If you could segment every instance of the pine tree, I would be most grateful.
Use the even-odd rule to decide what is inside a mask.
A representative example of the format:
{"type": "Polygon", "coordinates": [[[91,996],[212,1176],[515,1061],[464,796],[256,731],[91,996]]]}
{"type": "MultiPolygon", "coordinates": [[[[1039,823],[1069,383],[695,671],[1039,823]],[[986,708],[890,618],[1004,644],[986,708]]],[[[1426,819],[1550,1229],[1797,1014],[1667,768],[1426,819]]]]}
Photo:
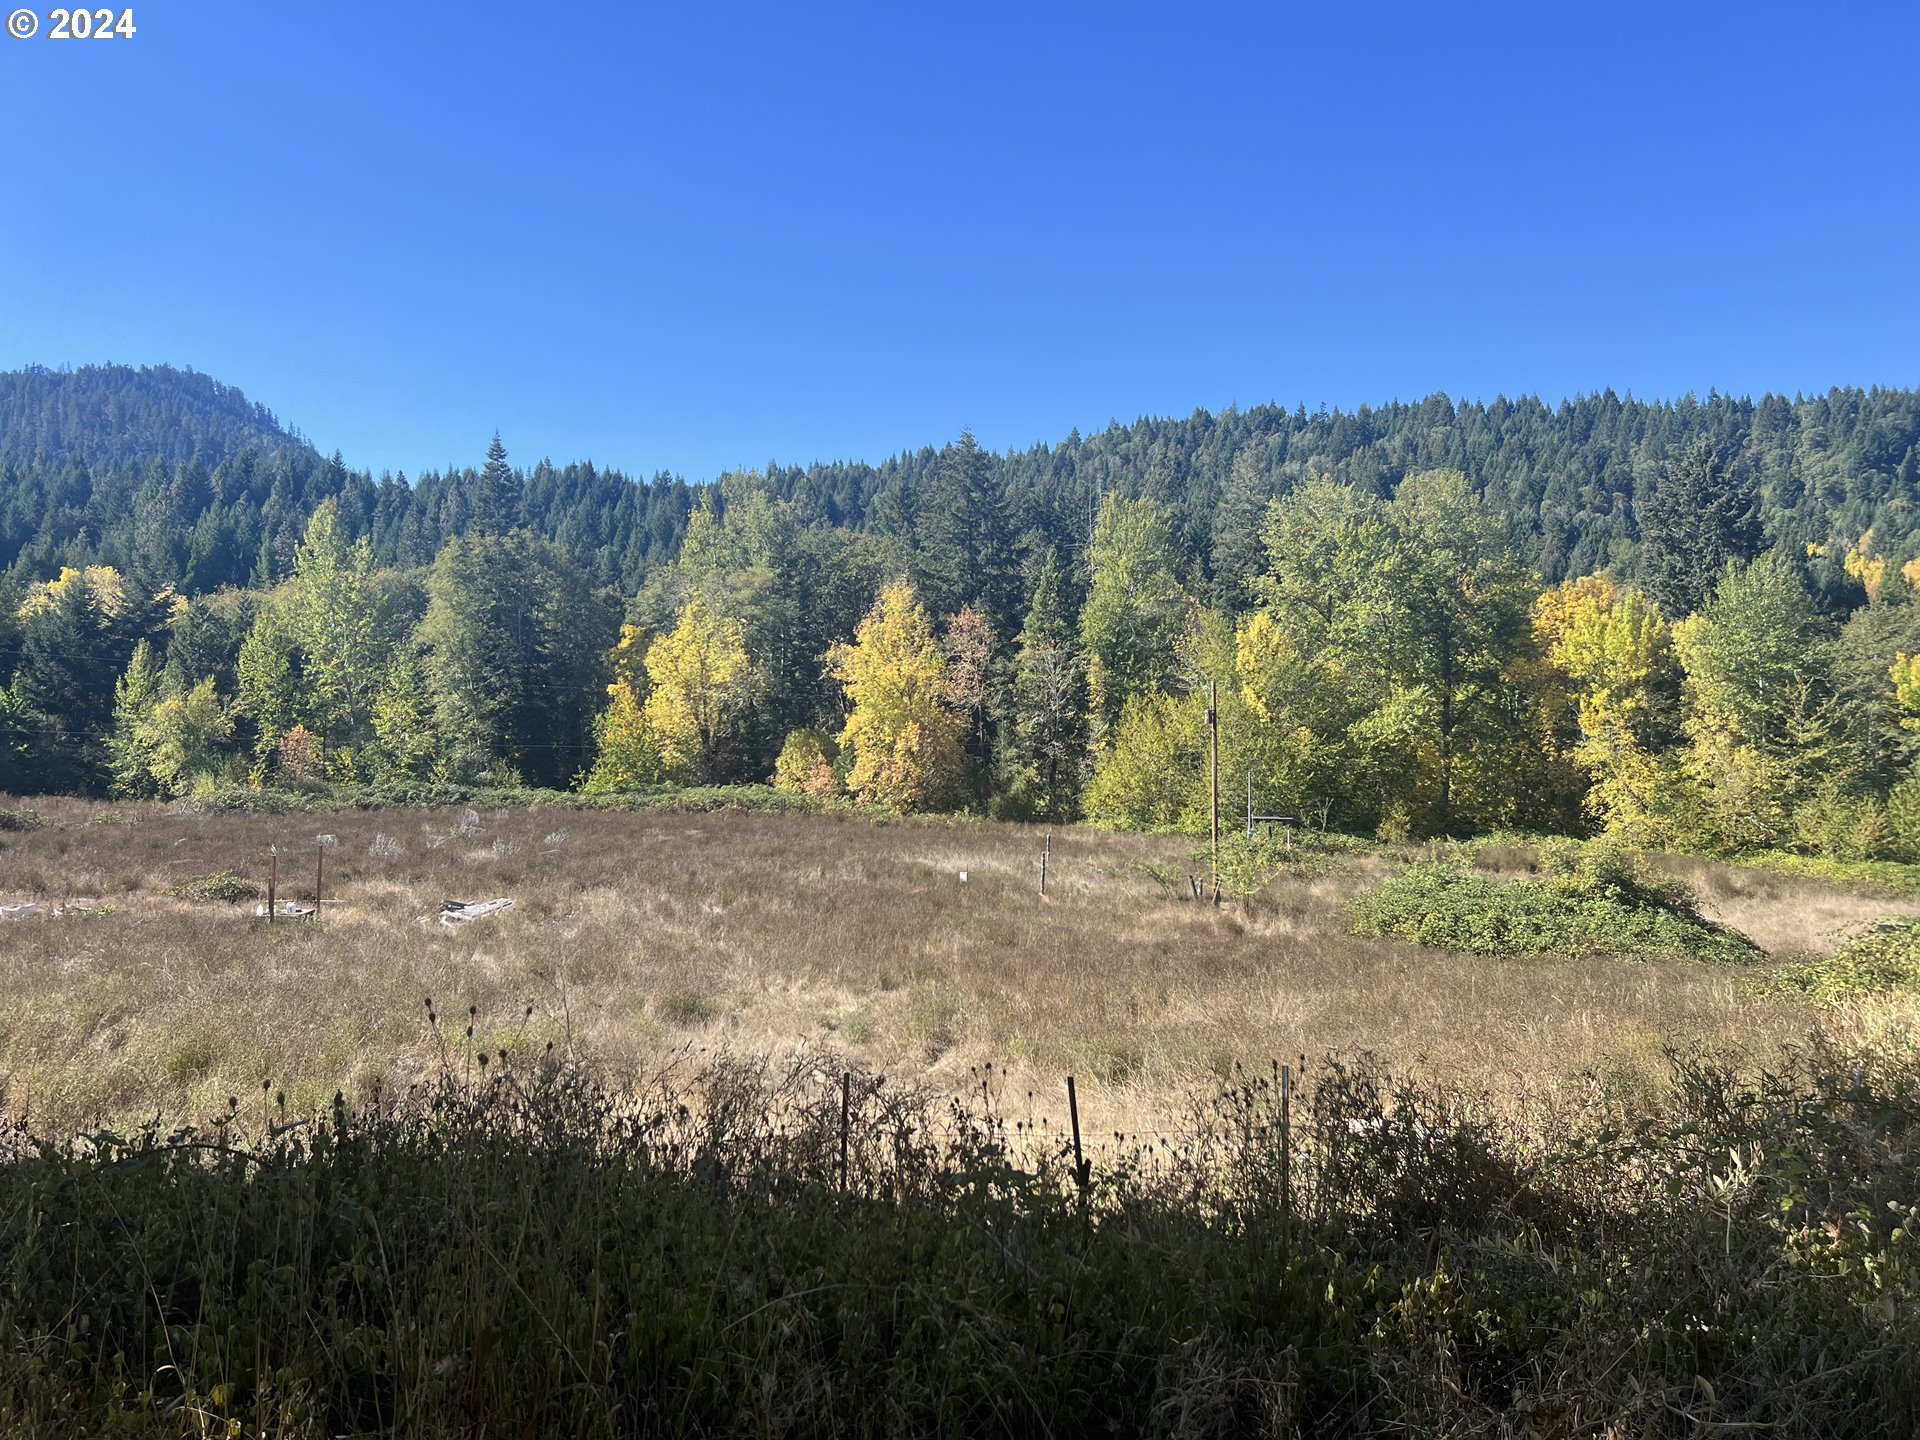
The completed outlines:
{"type": "Polygon", "coordinates": [[[1253,606],[1251,583],[1265,568],[1265,549],[1260,534],[1276,491],[1273,479],[1250,442],[1235,455],[1228,481],[1212,520],[1212,568],[1214,604],[1230,614],[1242,613],[1253,606]]]}
{"type": "Polygon", "coordinates": [[[1728,561],[1749,559],[1757,553],[1760,536],[1755,511],[1758,496],[1751,479],[1734,472],[1704,438],[1666,466],[1665,474],[1637,507],[1641,538],[1638,566],[1641,583],[1670,620],[1679,620],[1700,608],[1720,581],[1728,561]]]}
{"type": "Polygon", "coordinates": [[[606,683],[604,667],[618,618],[608,598],[590,590],[583,575],[546,542],[521,529],[503,536],[461,536],[443,549],[427,579],[428,609],[417,632],[439,729],[438,754],[451,777],[464,780],[518,777],[532,784],[562,785],[592,761],[594,713],[606,683]]]}
{"type": "Polygon", "coordinates": [[[1010,625],[1016,577],[1004,492],[990,474],[989,459],[970,432],[966,432],[941,452],[938,466],[919,503],[915,524],[914,582],[923,603],[935,618],[948,618],[970,603],[999,631],[1010,625]]]}
{"type": "Polygon", "coordinates": [[[485,465],[475,484],[469,532],[480,536],[505,534],[521,524],[522,497],[519,477],[507,466],[507,452],[497,430],[489,446],[485,465]]]}
{"type": "Polygon", "coordinates": [[[1056,553],[1050,549],[1036,578],[1033,599],[1017,642],[1007,723],[1004,727],[1000,767],[1012,809],[1047,819],[1069,819],[1076,803],[1087,745],[1087,701],[1086,666],[1065,601],[1063,578],[1056,553]]]}

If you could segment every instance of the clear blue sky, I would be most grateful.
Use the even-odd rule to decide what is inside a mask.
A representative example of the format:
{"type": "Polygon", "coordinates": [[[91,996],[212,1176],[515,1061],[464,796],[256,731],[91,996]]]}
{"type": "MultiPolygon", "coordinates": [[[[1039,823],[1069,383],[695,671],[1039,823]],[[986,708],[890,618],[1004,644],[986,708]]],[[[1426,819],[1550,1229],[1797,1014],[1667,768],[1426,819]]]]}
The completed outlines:
{"type": "Polygon", "coordinates": [[[548,455],[702,479],[734,464],[883,456],[970,428],[998,449],[1137,417],[1268,401],[1349,406],[1431,393],[1565,395],[1609,386],[1647,396],[1920,383],[1920,6],[1899,6],[989,5],[399,3],[388,0],[135,0],[132,41],[0,41],[0,364],[172,361],[232,382],[356,466],[407,471],[478,461],[496,426],[519,463],[548,455]]]}

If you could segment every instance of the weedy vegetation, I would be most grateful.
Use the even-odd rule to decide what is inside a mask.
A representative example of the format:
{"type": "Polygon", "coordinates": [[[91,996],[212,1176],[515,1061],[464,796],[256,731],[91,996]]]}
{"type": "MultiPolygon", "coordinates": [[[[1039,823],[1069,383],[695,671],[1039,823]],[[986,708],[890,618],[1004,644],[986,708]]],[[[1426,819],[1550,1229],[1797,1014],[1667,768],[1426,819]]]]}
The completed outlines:
{"type": "Polygon", "coordinates": [[[1422,945],[1486,955],[1692,959],[1739,962],[1758,959],[1761,952],[1748,938],[1702,918],[1690,889],[1683,883],[1657,876],[1638,858],[1609,845],[1557,846],[1543,851],[1545,879],[1496,879],[1451,861],[1434,861],[1410,866],[1359,897],[1350,909],[1354,931],[1367,935],[1395,935],[1422,945]]]}
{"type": "Polygon", "coordinates": [[[16,1129],[0,1161],[0,1426],[31,1435],[869,1434],[1244,1435],[1542,1434],[1907,1436],[1920,1421],[1920,1266],[1914,1160],[1920,1077],[1906,1058],[1809,1050],[1756,1073],[1677,1053],[1658,1104],[1629,1104],[1598,1089],[1517,1110],[1365,1065],[1323,1065],[1283,1107],[1275,1074],[1235,1075],[1154,1137],[1113,1136],[1082,1168],[1058,1115],[1036,1117],[986,1080],[974,1101],[944,1100],[809,1053],[783,1065],[725,1059],[613,1085],[561,1060],[464,1050],[421,1088],[300,1116],[262,1089],[201,1125],[92,1131],[58,1143],[16,1129]]]}
{"type": "Polygon", "coordinates": [[[1602,850],[1514,840],[1446,853],[1337,842],[1229,849],[1227,905],[1193,902],[1190,840],[1055,828],[1044,900],[1038,827],[829,814],[477,807],[273,814],[54,801],[0,847],[0,900],[64,898],[0,936],[0,1369],[0,1432],[52,1436],[1165,1434],[1909,1435],[1920,1421],[1914,1142],[1920,1102],[1911,999],[1831,1005],[1802,986],[1757,984],[1912,906],[1773,872],[1638,865],[1602,850]],[[278,846],[281,897],[309,902],[320,831],[329,834],[321,921],[265,925],[196,880],[259,882],[278,846]],[[1347,930],[1383,894],[1406,913],[1450,907],[1477,951],[1347,930]],[[515,908],[449,932],[436,922],[441,900],[502,896],[515,908]],[[1065,1075],[1078,1077],[1082,1150],[1067,1125],[1065,1075]]]}
{"type": "Polygon", "coordinates": [[[1803,995],[1818,1004],[1836,1006],[1858,996],[1920,995],[1920,920],[1890,919],[1851,939],[1830,956],[1810,956],[1781,966],[1768,980],[1777,990],[1803,995]]]}

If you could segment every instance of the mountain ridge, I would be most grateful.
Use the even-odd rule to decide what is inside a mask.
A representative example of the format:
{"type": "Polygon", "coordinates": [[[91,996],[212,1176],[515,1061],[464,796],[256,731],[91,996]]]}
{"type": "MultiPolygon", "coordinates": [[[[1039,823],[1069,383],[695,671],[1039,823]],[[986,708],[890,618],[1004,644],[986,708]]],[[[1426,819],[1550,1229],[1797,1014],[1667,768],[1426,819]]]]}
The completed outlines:
{"type": "Polygon", "coordinates": [[[172,467],[194,460],[210,470],[247,448],[315,450],[305,437],[235,387],[189,367],[105,363],[59,368],[35,365],[0,373],[0,457],[56,465],[75,458],[88,466],[142,463],[157,459],[172,467]]]}
{"type": "MultiPolygon", "coordinates": [[[[1169,509],[1195,591],[1232,605],[1260,556],[1256,532],[1267,502],[1316,473],[1383,495],[1421,469],[1459,469],[1502,512],[1519,553],[1551,581],[1604,568],[1626,574],[1635,564],[1638,507],[1670,460],[1704,444],[1752,483],[1765,544],[1803,555],[1826,546],[1837,555],[1866,533],[1897,563],[1920,554],[1920,391],[1877,386],[1810,394],[1644,400],[1605,389],[1550,406],[1537,397],[1458,402],[1443,394],[1349,411],[1263,405],[1134,422],[983,457],[1030,568],[1050,548],[1077,555],[1101,496],[1118,492],[1150,497],[1169,509]]],[[[400,479],[346,467],[231,385],[173,366],[90,366],[0,373],[0,569],[29,581],[84,563],[135,564],[188,590],[272,582],[287,572],[296,539],[316,506],[333,497],[352,534],[368,536],[380,561],[403,569],[423,566],[470,522],[478,471],[470,467],[400,479]]],[[[524,523],[556,544],[596,582],[631,594],[674,553],[703,487],[664,471],[642,478],[584,463],[541,462],[521,469],[524,523]]],[[[766,478],[807,527],[868,531],[911,549],[940,461],[932,444],[882,460],[769,464],[766,478]]],[[[1837,558],[1813,556],[1818,588],[1846,587],[1837,558]]]]}

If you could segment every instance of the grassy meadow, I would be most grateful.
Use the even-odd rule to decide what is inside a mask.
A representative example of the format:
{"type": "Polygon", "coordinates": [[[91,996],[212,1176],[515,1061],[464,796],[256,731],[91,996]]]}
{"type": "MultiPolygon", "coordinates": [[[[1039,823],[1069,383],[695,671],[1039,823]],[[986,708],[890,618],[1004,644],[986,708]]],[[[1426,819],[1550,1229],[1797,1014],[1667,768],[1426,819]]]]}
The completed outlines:
{"type": "MultiPolygon", "coordinates": [[[[1005,1094],[1057,1110],[1065,1074],[1075,1074],[1101,1131],[1150,1127],[1233,1066],[1361,1052],[1444,1081],[1510,1093],[1572,1082],[1633,1089],[1658,1079],[1664,1046],[1691,1043],[1760,1058],[1826,1020],[1804,1004],[1754,995],[1745,967],[1611,958],[1502,958],[1347,934],[1346,906],[1397,868],[1381,854],[1309,854],[1247,902],[1194,904],[1186,876],[1204,869],[1187,840],[1070,828],[1054,832],[1046,898],[1039,896],[1040,828],[985,823],[889,822],[856,815],[447,808],[253,815],[52,800],[33,804],[41,824],[0,836],[0,904],[34,900],[69,913],[0,922],[0,1077],[10,1106],[62,1127],[144,1114],[205,1115],[268,1081],[303,1109],[420,1079],[448,1055],[556,1050],[625,1073],[647,1072],[685,1052],[779,1053],[820,1046],[857,1065],[943,1090],[970,1090],[990,1064],[1005,1094]],[[320,920],[262,924],[253,914],[277,849],[281,899],[310,902],[321,835],[328,836],[320,920]],[[512,897],[513,910],[451,931],[436,922],[442,901],[512,897]]],[[[1779,957],[1825,951],[1873,917],[1920,910],[1911,900],[1851,892],[1809,877],[1688,862],[1684,872],[1705,913],[1779,957]]],[[[1525,845],[1482,847],[1481,871],[1514,874],[1532,863],[1525,845]]]]}
{"type": "Polygon", "coordinates": [[[1193,846],[1178,838],[1057,830],[1043,899],[1038,828],[826,814],[449,807],[261,815],[55,801],[1,811],[0,902],[58,907],[0,924],[0,1434],[71,1436],[873,1435],[1907,1436],[1920,1421],[1920,1211],[1913,1202],[1920,1087],[1905,998],[1814,1002],[1855,978],[1910,973],[1913,900],[1798,873],[1667,860],[1658,874],[1519,842],[1400,851],[1339,843],[1283,854],[1268,883],[1218,908],[1192,899],[1193,846]],[[330,836],[319,920],[255,920],[268,853],[279,855],[280,898],[310,904],[319,836],[330,836]],[[440,904],[503,897],[513,909],[449,931],[440,904]],[[1607,935],[1647,936],[1674,959],[1591,954],[1607,935]],[[1064,1123],[1067,1074],[1081,1099],[1085,1166],[1064,1123]],[[1458,935],[1462,950],[1396,939],[1407,930],[1458,935]]]}

